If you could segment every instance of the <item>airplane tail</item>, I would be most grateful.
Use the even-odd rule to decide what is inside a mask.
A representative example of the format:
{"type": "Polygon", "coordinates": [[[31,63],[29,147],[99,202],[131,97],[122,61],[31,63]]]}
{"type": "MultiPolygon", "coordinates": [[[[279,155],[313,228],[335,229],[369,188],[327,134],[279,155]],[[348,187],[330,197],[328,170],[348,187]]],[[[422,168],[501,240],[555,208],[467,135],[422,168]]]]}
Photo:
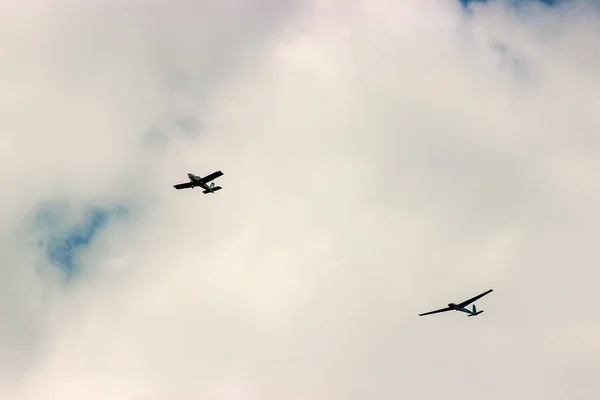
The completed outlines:
{"type": "Polygon", "coordinates": [[[470,317],[478,315],[484,312],[484,310],[482,310],[478,312],[475,305],[473,305],[471,314],[467,315],[470,317]]]}
{"type": "Polygon", "coordinates": [[[208,188],[204,190],[203,193],[209,193],[213,192],[215,187],[215,183],[214,182],[208,183],[207,183],[206,187],[208,188]]]}
{"type": "Polygon", "coordinates": [[[203,193],[211,193],[219,190],[223,188],[219,186],[214,186],[214,184],[210,186],[210,190],[204,190],[203,193]]]}

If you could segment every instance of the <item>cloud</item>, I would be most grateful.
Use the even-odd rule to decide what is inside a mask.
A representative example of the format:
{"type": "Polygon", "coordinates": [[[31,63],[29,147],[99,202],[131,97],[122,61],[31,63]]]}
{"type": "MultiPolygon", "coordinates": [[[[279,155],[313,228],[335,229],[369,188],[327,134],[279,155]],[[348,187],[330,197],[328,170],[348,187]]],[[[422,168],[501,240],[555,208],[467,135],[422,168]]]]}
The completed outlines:
{"type": "Polygon", "coordinates": [[[84,7],[69,1],[38,8],[2,5],[13,17],[0,30],[6,62],[0,64],[1,137],[2,186],[10,189],[0,205],[0,395],[15,399],[294,399],[435,398],[595,399],[599,325],[593,317],[598,235],[597,135],[598,127],[598,11],[591,3],[573,2],[519,11],[500,1],[472,5],[468,14],[457,1],[256,2],[221,5],[209,2],[91,3],[84,7]],[[52,262],[70,256],[38,245],[40,237],[68,244],[73,227],[87,227],[77,263],[79,274],[67,284],[52,262]],[[487,312],[475,319],[449,313],[420,319],[418,313],[473,296],[491,287],[496,290],[476,305],[487,312]],[[205,196],[197,191],[175,191],[171,185],[185,181],[187,171],[202,175],[222,169],[221,192],[205,196]],[[40,229],[31,224],[48,203],[65,207],[40,229]],[[96,231],[93,214],[108,215],[112,209],[127,209],[127,218],[110,218],[96,231]]]}

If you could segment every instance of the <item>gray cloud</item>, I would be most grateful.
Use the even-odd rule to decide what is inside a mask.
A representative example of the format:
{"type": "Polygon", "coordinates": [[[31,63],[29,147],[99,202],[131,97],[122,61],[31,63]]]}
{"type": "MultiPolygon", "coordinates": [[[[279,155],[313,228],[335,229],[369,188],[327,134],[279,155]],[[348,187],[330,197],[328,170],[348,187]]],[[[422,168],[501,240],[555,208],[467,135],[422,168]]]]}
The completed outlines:
{"type": "MultiPolygon", "coordinates": [[[[476,6],[468,17],[455,2],[370,0],[347,3],[238,2],[237,6],[185,2],[86,6],[65,2],[52,9],[12,8],[13,19],[0,32],[10,61],[0,64],[1,102],[5,117],[0,122],[1,184],[9,190],[1,206],[0,311],[0,395],[14,399],[349,399],[414,397],[472,399],[596,399],[600,390],[595,378],[600,354],[596,339],[600,330],[593,306],[597,271],[598,203],[596,132],[600,123],[597,108],[598,14],[569,4],[525,17],[497,2],[476,6]],[[126,205],[132,212],[128,220],[107,225],[82,256],[83,277],[65,287],[26,225],[29,216],[43,202],[63,200],[74,207],[126,205]],[[453,314],[419,319],[417,313],[468,297],[491,287],[496,291],[477,305],[487,312],[472,320],[453,314]],[[190,172],[205,174],[217,169],[226,173],[218,181],[225,189],[212,197],[171,188],[190,172]],[[505,45],[507,59],[527,60],[529,75],[516,75],[491,46],[505,45]],[[183,119],[196,122],[198,134],[181,141],[175,125],[183,119]],[[147,143],[152,129],[169,140],[147,143]]],[[[85,219],[76,212],[68,223],[79,224],[85,219]]]]}

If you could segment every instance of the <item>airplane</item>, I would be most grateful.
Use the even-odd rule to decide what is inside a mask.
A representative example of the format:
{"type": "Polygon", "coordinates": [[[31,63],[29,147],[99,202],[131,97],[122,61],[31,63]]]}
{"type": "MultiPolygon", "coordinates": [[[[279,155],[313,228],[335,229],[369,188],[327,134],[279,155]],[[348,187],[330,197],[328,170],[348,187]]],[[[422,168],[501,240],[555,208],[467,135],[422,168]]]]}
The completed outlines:
{"type": "Polygon", "coordinates": [[[463,312],[468,314],[467,317],[475,316],[482,313],[484,310],[477,311],[477,310],[474,304],[471,310],[464,308],[468,305],[472,303],[482,297],[493,291],[493,288],[487,291],[470,299],[463,302],[457,304],[453,303],[449,303],[447,308],[440,309],[433,311],[428,312],[418,315],[421,316],[454,310],[463,312]]]}
{"type": "Polygon", "coordinates": [[[206,194],[209,193],[213,193],[223,188],[220,186],[215,186],[215,182],[207,183],[223,175],[223,173],[219,170],[208,175],[204,177],[199,177],[191,173],[187,174],[190,180],[190,182],[173,185],[178,190],[188,188],[194,188],[198,186],[204,189],[202,193],[206,194]]]}

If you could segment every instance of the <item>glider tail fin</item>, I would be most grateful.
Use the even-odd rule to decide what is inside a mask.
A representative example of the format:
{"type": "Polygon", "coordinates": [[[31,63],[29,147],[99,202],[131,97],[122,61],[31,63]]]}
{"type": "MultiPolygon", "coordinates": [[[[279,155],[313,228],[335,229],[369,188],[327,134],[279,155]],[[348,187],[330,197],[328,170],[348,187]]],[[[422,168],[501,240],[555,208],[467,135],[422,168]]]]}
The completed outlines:
{"type": "Polygon", "coordinates": [[[483,311],[484,310],[478,311],[477,310],[475,305],[473,305],[472,308],[472,310],[471,314],[468,315],[469,317],[478,315],[482,313],[483,311]]]}

